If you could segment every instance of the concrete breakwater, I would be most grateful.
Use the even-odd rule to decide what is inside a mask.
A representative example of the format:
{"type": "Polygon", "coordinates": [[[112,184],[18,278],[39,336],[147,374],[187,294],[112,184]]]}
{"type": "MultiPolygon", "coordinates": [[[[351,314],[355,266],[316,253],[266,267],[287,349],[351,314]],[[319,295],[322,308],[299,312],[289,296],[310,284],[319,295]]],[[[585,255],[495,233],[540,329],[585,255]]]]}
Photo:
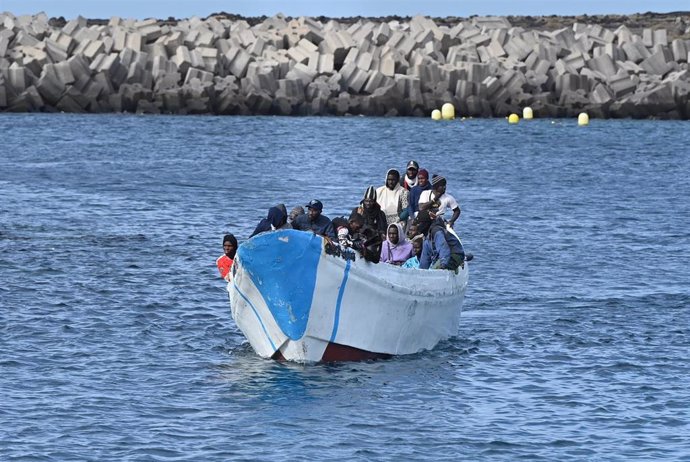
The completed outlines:
{"type": "Polygon", "coordinates": [[[44,14],[17,17],[8,12],[0,13],[0,112],[118,112],[196,114],[231,114],[425,116],[449,101],[461,116],[502,117],[530,105],[538,118],[571,116],[584,111],[595,117],[653,117],[675,119],[690,119],[690,14],[679,13],[673,33],[664,28],[643,28],[638,32],[623,24],[612,30],[597,24],[578,22],[551,31],[514,27],[506,17],[477,17],[440,22],[424,17],[378,20],[361,19],[351,22],[303,17],[293,19],[278,15],[252,23],[222,14],[174,21],[121,19],[116,16],[97,25],[81,17],[67,21],[52,20],[44,14]]]}

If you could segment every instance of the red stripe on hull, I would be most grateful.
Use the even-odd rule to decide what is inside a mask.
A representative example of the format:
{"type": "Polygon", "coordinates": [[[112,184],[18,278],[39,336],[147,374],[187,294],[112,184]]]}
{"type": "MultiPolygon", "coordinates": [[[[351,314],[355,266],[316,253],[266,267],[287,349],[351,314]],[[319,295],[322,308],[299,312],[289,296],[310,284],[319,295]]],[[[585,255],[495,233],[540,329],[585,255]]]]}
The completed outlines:
{"type": "MultiPolygon", "coordinates": [[[[393,356],[389,354],[379,353],[375,353],[340,344],[333,343],[329,343],[324,352],[321,361],[326,362],[355,361],[359,361],[379,359],[388,359],[393,356]]],[[[280,350],[277,350],[271,357],[271,359],[282,362],[287,361],[280,350]]]]}
{"type": "Polygon", "coordinates": [[[345,361],[358,361],[378,359],[388,359],[393,355],[381,353],[375,353],[340,344],[333,343],[329,343],[324,352],[321,360],[326,362],[345,361]]]}

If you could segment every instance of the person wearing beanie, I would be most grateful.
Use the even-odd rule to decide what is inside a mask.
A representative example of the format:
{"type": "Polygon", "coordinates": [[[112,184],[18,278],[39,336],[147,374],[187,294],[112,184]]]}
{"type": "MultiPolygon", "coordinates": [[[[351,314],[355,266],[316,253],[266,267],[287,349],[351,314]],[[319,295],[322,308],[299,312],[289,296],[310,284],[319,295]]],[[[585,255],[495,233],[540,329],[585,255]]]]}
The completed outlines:
{"type": "Polygon", "coordinates": [[[431,181],[431,190],[423,191],[420,196],[419,201],[419,210],[427,210],[432,214],[432,218],[438,217],[442,218],[447,210],[452,210],[452,217],[448,220],[448,224],[452,227],[461,214],[461,210],[458,203],[454,197],[446,192],[446,187],[447,183],[445,177],[438,175],[433,175],[431,181]]]}
{"type": "Polygon", "coordinates": [[[408,214],[409,218],[414,218],[419,210],[419,200],[423,191],[431,190],[431,185],[428,180],[429,179],[429,175],[428,171],[424,169],[420,169],[417,175],[417,184],[410,190],[409,195],[408,214]]]}
{"type": "Polygon", "coordinates": [[[377,201],[377,193],[373,186],[369,186],[366,191],[362,200],[359,206],[353,209],[352,214],[359,213],[364,219],[364,226],[377,231],[381,235],[382,239],[385,239],[387,227],[386,217],[377,201]]]}
{"type": "Polygon", "coordinates": [[[237,250],[238,244],[237,240],[233,234],[226,234],[223,239],[223,247],[224,253],[215,261],[221,277],[228,281],[230,280],[231,276],[230,270],[231,270],[237,250]]]}

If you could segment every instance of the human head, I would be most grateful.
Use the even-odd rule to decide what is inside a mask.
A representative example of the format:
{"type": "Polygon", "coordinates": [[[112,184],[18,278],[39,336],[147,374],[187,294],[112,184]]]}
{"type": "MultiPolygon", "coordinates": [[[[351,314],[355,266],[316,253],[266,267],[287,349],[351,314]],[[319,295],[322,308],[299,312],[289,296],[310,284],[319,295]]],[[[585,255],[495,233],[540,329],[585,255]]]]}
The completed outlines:
{"type": "Polygon", "coordinates": [[[410,160],[407,165],[406,172],[407,177],[411,179],[413,179],[418,175],[419,167],[418,163],[414,160],[410,160]]]}
{"type": "Polygon", "coordinates": [[[397,245],[398,244],[400,239],[398,227],[397,228],[396,224],[392,224],[388,226],[387,235],[388,239],[393,245],[397,245]]]}
{"type": "Polygon", "coordinates": [[[291,211],[289,215],[290,222],[294,221],[298,216],[303,215],[304,215],[305,212],[303,207],[301,206],[295,206],[291,211]]]}
{"type": "Polygon", "coordinates": [[[237,240],[233,234],[226,234],[223,239],[223,249],[226,256],[231,259],[234,259],[235,257],[238,245],[237,240]]]}
{"type": "Polygon", "coordinates": [[[421,235],[417,235],[415,239],[412,240],[413,250],[415,255],[419,258],[421,257],[422,250],[423,246],[423,238],[421,235]]]}
{"type": "Polygon", "coordinates": [[[323,208],[323,204],[318,200],[311,200],[306,206],[308,209],[309,219],[314,222],[321,214],[323,208]]]}
{"type": "Polygon", "coordinates": [[[281,210],[280,206],[276,206],[269,209],[267,218],[275,229],[281,228],[287,221],[287,216],[284,206],[281,210]]]}
{"type": "Polygon", "coordinates": [[[418,180],[418,184],[422,187],[425,187],[428,181],[429,175],[428,171],[425,169],[420,169],[417,175],[418,180]]]}
{"type": "Polygon", "coordinates": [[[349,226],[352,233],[358,233],[364,225],[364,220],[361,214],[355,212],[350,215],[348,222],[349,226]]]}
{"type": "Polygon", "coordinates": [[[414,221],[409,224],[407,232],[408,239],[410,239],[414,237],[419,234],[418,231],[418,226],[416,221],[414,221]]]}
{"type": "Polygon", "coordinates": [[[426,235],[429,230],[431,226],[432,220],[428,210],[424,210],[419,212],[416,218],[417,224],[418,222],[417,229],[420,234],[426,235]]]}
{"type": "Polygon", "coordinates": [[[437,192],[441,194],[445,193],[446,189],[446,180],[443,176],[437,175],[433,175],[431,183],[432,185],[432,189],[437,192]]]}
{"type": "Polygon", "coordinates": [[[395,188],[398,184],[400,180],[400,174],[398,170],[394,169],[390,169],[387,173],[386,180],[386,187],[391,190],[395,188]]]}
{"type": "Polygon", "coordinates": [[[375,203],[376,205],[376,191],[374,187],[373,186],[369,186],[366,191],[364,197],[362,201],[362,204],[365,209],[369,209],[374,206],[375,203]]]}

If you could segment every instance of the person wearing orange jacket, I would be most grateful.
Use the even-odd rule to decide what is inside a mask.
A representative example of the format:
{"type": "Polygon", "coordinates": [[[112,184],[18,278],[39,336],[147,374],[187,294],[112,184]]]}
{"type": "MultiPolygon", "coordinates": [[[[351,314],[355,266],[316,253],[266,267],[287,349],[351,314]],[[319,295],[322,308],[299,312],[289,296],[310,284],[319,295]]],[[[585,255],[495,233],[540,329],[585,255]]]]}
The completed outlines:
{"type": "Polygon", "coordinates": [[[238,245],[237,240],[233,234],[226,234],[223,239],[223,245],[224,255],[220,256],[216,261],[217,266],[221,277],[229,281],[231,275],[230,271],[234,260],[238,245]]]}

